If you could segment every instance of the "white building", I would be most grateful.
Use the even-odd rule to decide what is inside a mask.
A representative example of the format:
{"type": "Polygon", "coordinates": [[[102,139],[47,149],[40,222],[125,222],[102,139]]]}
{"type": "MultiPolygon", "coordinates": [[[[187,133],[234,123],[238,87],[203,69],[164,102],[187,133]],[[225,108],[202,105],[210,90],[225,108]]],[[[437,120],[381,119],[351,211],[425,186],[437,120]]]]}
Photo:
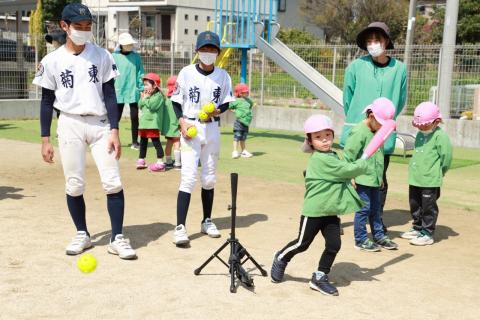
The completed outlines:
{"type": "Polygon", "coordinates": [[[108,45],[111,48],[115,46],[118,35],[123,32],[129,32],[136,38],[144,40],[159,40],[172,41],[179,45],[189,45],[195,43],[196,36],[201,32],[206,30],[208,22],[213,20],[215,0],[169,0],[147,1],[101,0],[84,0],[83,3],[89,6],[93,15],[99,16],[99,21],[98,30],[94,30],[94,34],[98,31],[99,37],[107,39],[108,45]]]}

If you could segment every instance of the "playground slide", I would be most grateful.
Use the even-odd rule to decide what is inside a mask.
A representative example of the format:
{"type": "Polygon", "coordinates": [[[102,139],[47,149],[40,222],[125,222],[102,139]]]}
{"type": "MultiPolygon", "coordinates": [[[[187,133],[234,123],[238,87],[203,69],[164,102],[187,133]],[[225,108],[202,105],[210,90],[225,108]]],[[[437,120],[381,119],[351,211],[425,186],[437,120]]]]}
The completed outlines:
{"type": "Polygon", "coordinates": [[[264,52],[266,56],[272,60],[299,82],[307,89],[311,92],[326,105],[343,118],[344,117],[343,102],[343,94],[341,90],[301,58],[297,55],[282,42],[275,37],[279,29],[279,24],[272,24],[271,33],[271,44],[262,38],[262,34],[264,27],[262,23],[255,23],[255,44],[257,48],[264,52]]]}

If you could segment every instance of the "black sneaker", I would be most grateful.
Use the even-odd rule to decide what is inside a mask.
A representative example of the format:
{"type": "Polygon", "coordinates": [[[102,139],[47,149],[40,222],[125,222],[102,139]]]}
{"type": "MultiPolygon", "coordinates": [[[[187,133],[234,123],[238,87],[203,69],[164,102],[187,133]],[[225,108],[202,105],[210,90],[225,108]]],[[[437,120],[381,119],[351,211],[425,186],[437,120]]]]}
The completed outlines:
{"type": "Polygon", "coordinates": [[[386,236],[383,237],[383,238],[379,240],[375,240],[375,243],[385,249],[390,250],[396,250],[398,247],[398,245],[393,241],[386,236]]]}
{"type": "Polygon", "coordinates": [[[330,283],[328,277],[328,275],[323,273],[324,272],[317,271],[312,274],[312,278],[310,282],[309,281],[309,285],[311,289],[316,290],[326,295],[334,296],[338,296],[339,294],[337,288],[330,283]]]}
{"type": "Polygon", "coordinates": [[[371,252],[376,252],[381,250],[379,246],[375,243],[369,239],[366,239],[363,243],[357,244],[355,244],[355,248],[359,250],[371,252]]]}
{"type": "Polygon", "coordinates": [[[173,162],[169,162],[171,163],[166,163],[166,169],[173,169],[174,165],[173,167],[173,162]]]}
{"type": "Polygon", "coordinates": [[[271,270],[271,274],[270,272],[272,282],[276,283],[282,281],[284,276],[285,270],[287,266],[288,263],[280,260],[278,258],[279,252],[277,252],[274,257],[271,270]]]}

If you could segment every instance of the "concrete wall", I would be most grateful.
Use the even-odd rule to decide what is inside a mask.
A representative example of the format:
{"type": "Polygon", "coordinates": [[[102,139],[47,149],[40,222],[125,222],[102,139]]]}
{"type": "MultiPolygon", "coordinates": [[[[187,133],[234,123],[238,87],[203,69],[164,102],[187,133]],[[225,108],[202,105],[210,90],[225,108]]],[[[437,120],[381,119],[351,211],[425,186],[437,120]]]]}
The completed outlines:
{"type": "MultiPolygon", "coordinates": [[[[324,114],[332,118],[337,138],[340,134],[342,129],[343,121],[331,111],[322,110],[302,109],[264,106],[254,108],[254,115],[251,127],[256,128],[278,130],[285,130],[301,132],[303,129],[303,123],[311,114],[324,114]]],[[[480,120],[469,120],[447,119],[441,126],[448,134],[454,146],[468,147],[473,148],[480,148],[480,120]]],[[[28,100],[0,100],[0,119],[38,119],[40,101],[35,99],[28,100]]],[[[411,126],[412,116],[400,116],[397,120],[397,132],[416,134],[416,129],[411,126]]],[[[222,115],[222,125],[232,125],[235,119],[234,113],[228,111],[222,115]]],[[[123,113],[124,117],[128,117],[130,111],[127,104],[123,113]]]]}

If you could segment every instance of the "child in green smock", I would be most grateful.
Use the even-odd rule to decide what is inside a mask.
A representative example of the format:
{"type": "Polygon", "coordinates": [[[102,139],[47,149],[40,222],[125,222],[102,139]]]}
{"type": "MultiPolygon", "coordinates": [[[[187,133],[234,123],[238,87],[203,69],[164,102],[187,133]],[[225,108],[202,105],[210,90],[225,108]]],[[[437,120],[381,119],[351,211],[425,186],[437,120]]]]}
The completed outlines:
{"type": "Polygon", "coordinates": [[[421,246],[430,245],[434,243],[433,237],[439,210],[438,209],[437,201],[440,196],[440,188],[443,181],[443,177],[450,168],[452,159],[452,146],[448,135],[438,126],[442,118],[438,107],[434,104],[430,102],[423,102],[415,109],[413,122],[413,126],[419,129],[415,141],[415,149],[412,157],[409,163],[409,172],[408,176],[409,188],[409,197],[410,209],[413,220],[413,228],[400,236],[405,239],[409,239],[411,244],[421,246]]]}
{"type": "Polygon", "coordinates": [[[247,85],[243,83],[239,83],[234,88],[236,100],[229,104],[229,109],[235,113],[236,119],[233,126],[233,145],[232,158],[249,158],[254,155],[247,150],[245,144],[250,124],[252,120],[253,114],[252,110],[253,106],[253,101],[249,97],[249,89],[247,85]],[[238,150],[240,145],[240,153],[238,150]]]}
{"type": "Polygon", "coordinates": [[[311,288],[328,295],[338,295],[338,291],[329,281],[328,276],[336,256],[341,247],[340,232],[340,220],[338,215],[352,213],[362,207],[362,203],[350,182],[350,179],[366,172],[367,165],[365,160],[361,160],[351,163],[341,160],[332,149],[334,134],[332,122],[328,117],[321,115],[313,115],[305,122],[304,129],[306,135],[303,150],[307,152],[312,152],[305,175],[305,183],[306,187],[298,237],[275,254],[271,272],[272,282],[280,282],[283,278],[285,269],[288,263],[295,255],[308,249],[317,234],[321,232],[325,240],[325,248],[320,259],[317,271],[313,272],[312,278],[309,284],[311,288]]]}

